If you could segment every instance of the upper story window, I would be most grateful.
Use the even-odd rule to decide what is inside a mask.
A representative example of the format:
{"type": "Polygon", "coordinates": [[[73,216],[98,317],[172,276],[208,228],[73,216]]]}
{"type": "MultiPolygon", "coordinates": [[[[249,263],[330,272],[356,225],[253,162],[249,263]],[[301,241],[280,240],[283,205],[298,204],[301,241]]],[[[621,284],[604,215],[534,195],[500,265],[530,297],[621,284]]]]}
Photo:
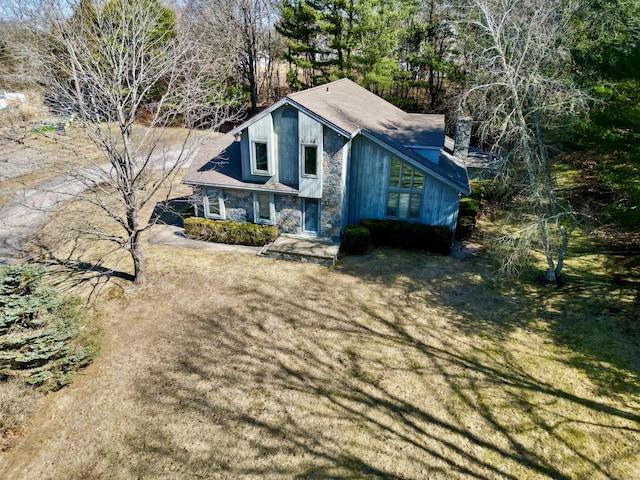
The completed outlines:
{"type": "Polygon", "coordinates": [[[420,215],[421,204],[424,184],[424,175],[416,169],[395,157],[391,157],[390,177],[388,189],[387,212],[387,217],[402,219],[418,219],[420,215]]]}
{"type": "Polygon", "coordinates": [[[268,143],[264,141],[252,141],[251,158],[252,174],[259,175],[272,175],[272,172],[270,168],[269,149],[268,143]]]}
{"type": "Polygon", "coordinates": [[[303,161],[304,173],[305,176],[318,176],[318,145],[303,145],[302,148],[303,161]]]}
{"type": "Polygon", "coordinates": [[[215,219],[225,219],[225,210],[223,197],[221,191],[217,189],[211,189],[207,188],[204,193],[205,193],[203,198],[204,210],[205,217],[215,219]]]}

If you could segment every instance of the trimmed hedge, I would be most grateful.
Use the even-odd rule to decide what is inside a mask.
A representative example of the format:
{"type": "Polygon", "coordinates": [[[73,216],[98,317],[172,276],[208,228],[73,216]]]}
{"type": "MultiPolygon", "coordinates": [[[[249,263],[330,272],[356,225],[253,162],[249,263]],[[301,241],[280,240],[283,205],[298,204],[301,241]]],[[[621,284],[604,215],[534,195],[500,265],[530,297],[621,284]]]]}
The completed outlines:
{"type": "Polygon", "coordinates": [[[340,249],[345,253],[358,255],[363,254],[370,250],[371,244],[371,235],[368,229],[359,225],[348,225],[345,227],[340,249]]]}
{"type": "Polygon", "coordinates": [[[471,196],[465,197],[460,199],[458,216],[455,236],[456,240],[466,240],[470,238],[475,228],[477,215],[480,207],[479,194],[475,192],[472,192],[471,196]]]}
{"type": "Polygon", "coordinates": [[[278,235],[278,228],[275,226],[261,225],[248,223],[214,220],[198,217],[184,218],[184,224],[185,232],[188,237],[193,239],[213,242],[239,245],[262,246],[275,240],[278,235]]]}
{"type": "Polygon", "coordinates": [[[371,244],[379,246],[385,246],[404,249],[427,251],[439,254],[448,254],[450,249],[453,238],[453,233],[451,229],[445,226],[438,226],[394,220],[385,220],[361,219],[361,225],[370,231],[371,237],[371,244]]]}

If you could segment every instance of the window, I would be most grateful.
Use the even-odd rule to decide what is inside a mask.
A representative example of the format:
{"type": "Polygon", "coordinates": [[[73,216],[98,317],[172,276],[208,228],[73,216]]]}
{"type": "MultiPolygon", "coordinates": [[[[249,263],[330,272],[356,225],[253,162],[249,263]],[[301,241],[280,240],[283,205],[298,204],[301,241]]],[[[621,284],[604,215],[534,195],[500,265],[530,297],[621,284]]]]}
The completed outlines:
{"type": "Polygon", "coordinates": [[[390,177],[388,190],[387,209],[386,213],[388,217],[403,219],[418,219],[420,215],[422,192],[424,184],[424,176],[422,173],[395,157],[391,157],[390,177]]]}
{"type": "Polygon", "coordinates": [[[317,145],[303,145],[302,148],[303,155],[304,175],[309,176],[317,176],[318,172],[318,149],[317,145]]]}
{"type": "Polygon", "coordinates": [[[268,193],[256,193],[254,195],[254,222],[256,223],[273,225],[275,216],[275,208],[273,200],[273,195],[268,193]]]}
{"type": "Polygon", "coordinates": [[[225,215],[224,205],[224,201],[220,190],[214,189],[205,189],[205,193],[203,201],[204,205],[204,211],[205,217],[215,219],[224,219],[225,215]]]}
{"type": "Polygon", "coordinates": [[[257,141],[253,142],[252,157],[252,173],[260,175],[271,175],[271,171],[269,165],[268,142],[263,142],[257,141]]]}

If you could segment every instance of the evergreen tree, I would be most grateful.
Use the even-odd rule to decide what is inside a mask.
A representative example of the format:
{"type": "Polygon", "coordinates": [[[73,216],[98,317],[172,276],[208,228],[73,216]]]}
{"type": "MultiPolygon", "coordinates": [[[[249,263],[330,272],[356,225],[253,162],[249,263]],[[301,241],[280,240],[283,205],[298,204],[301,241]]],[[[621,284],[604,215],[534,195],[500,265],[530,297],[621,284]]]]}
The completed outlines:
{"type": "Polygon", "coordinates": [[[79,339],[80,326],[79,321],[79,302],[74,299],[61,299],[56,290],[42,286],[43,267],[29,264],[4,266],[0,268],[0,377],[20,377],[28,383],[46,390],[56,389],[70,382],[79,368],[90,363],[97,352],[96,340],[84,341],[79,339]]]}

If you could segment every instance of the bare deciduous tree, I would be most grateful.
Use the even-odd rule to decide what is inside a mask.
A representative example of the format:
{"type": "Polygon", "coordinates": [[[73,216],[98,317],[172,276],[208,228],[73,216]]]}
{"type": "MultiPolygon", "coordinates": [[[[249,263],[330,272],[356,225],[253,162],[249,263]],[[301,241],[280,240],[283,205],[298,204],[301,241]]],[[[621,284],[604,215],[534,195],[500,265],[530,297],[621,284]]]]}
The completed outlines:
{"type": "Polygon", "coordinates": [[[38,79],[38,71],[41,66],[37,46],[41,40],[29,22],[37,8],[37,3],[26,0],[5,0],[0,8],[3,18],[0,18],[0,88],[13,88],[21,90],[34,87],[38,79]]]}
{"type": "Polygon", "coordinates": [[[76,117],[75,124],[83,129],[102,153],[105,163],[93,162],[88,167],[67,172],[69,181],[86,188],[74,204],[88,203],[103,213],[110,224],[119,226],[119,233],[96,218],[87,218],[81,223],[82,208],[72,209],[77,218],[64,227],[89,238],[111,241],[130,254],[134,268],[134,284],[145,283],[145,264],[141,234],[155,222],[141,218],[141,211],[160,195],[169,198],[172,184],[185,162],[199,145],[192,134],[194,128],[205,126],[215,129],[238,113],[225,85],[226,64],[210,46],[199,43],[199,38],[183,28],[173,12],[156,0],[94,2],[86,1],[48,2],[43,10],[48,28],[43,34],[49,42],[44,64],[48,67],[45,86],[47,96],[60,110],[65,108],[76,117]],[[166,139],[167,128],[178,123],[186,124],[183,136],[169,148],[166,139]]]}
{"type": "Polygon", "coordinates": [[[522,207],[517,214],[521,226],[497,239],[505,250],[503,272],[517,272],[534,248],[539,245],[547,261],[547,280],[554,284],[561,272],[571,234],[578,224],[579,215],[571,205],[557,196],[550,172],[548,132],[587,110],[587,97],[576,87],[569,74],[573,59],[566,44],[570,37],[569,19],[573,3],[548,0],[470,0],[462,5],[459,27],[473,62],[468,68],[471,78],[460,100],[461,110],[477,119],[481,138],[495,146],[496,153],[506,158],[504,174],[522,185],[522,207]]]}
{"type": "Polygon", "coordinates": [[[252,111],[256,110],[258,102],[260,85],[262,80],[266,81],[268,88],[276,59],[281,55],[279,36],[275,30],[278,9],[276,0],[189,0],[186,10],[189,14],[194,25],[199,25],[201,31],[213,42],[224,41],[226,49],[234,54],[237,67],[242,77],[248,84],[252,111]]]}

